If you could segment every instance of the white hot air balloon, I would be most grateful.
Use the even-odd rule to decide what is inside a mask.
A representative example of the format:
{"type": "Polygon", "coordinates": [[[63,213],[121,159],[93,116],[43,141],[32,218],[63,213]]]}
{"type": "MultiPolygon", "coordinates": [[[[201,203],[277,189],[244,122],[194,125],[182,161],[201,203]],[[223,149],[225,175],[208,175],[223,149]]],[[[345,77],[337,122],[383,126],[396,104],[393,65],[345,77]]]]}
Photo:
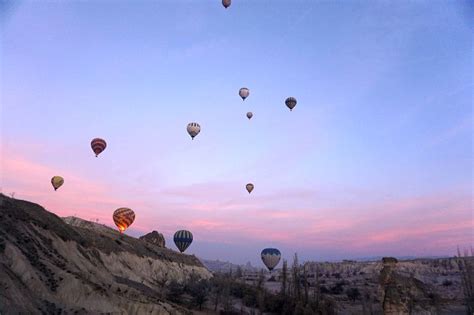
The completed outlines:
{"type": "Polygon", "coordinates": [[[195,122],[192,122],[187,125],[187,131],[189,135],[190,135],[192,139],[200,133],[201,128],[199,124],[195,122]]]}
{"type": "Polygon", "coordinates": [[[239,95],[244,101],[249,95],[249,89],[245,87],[242,87],[239,91],[239,95]]]}

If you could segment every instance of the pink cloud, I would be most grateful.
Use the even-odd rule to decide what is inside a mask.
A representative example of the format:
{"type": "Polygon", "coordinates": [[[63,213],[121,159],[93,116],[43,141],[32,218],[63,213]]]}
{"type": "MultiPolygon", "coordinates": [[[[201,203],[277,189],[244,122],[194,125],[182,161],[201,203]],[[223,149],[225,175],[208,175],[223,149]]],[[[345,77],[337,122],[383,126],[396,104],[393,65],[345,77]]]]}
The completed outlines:
{"type": "Polygon", "coordinates": [[[254,196],[234,188],[240,185],[231,182],[203,184],[168,188],[158,192],[144,187],[139,194],[104,179],[94,180],[68,169],[57,169],[10,152],[9,156],[2,159],[2,192],[16,191],[18,198],[31,200],[62,216],[76,214],[85,219],[96,218],[110,226],[114,226],[111,217],[113,211],[120,206],[129,206],[137,212],[137,217],[130,231],[142,234],[156,229],[170,236],[179,228],[191,229],[197,240],[225,244],[270,243],[298,250],[322,250],[340,252],[349,255],[365,255],[383,252],[406,254],[424,253],[430,251],[434,254],[453,252],[457,245],[472,244],[472,208],[470,196],[455,192],[447,192],[401,198],[379,198],[372,193],[357,191],[358,199],[338,200],[339,192],[325,193],[321,190],[288,190],[283,193],[254,196]],[[55,193],[49,179],[58,174],[65,178],[65,184],[55,193]],[[331,202],[322,202],[323,195],[331,202]]]}
{"type": "Polygon", "coordinates": [[[388,230],[383,231],[367,237],[369,241],[378,242],[382,242],[384,243],[398,241],[405,239],[414,239],[426,236],[430,237],[429,236],[437,234],[441,234],[445,232],[449,232],[455,230],[466,230],[472,228],[473,226],[472,222],[466,221],[465,222],[449,223],[440,223],[429,225],[420,226],[415,229],[411,226],[406,228],[395,228],[388,230]]]}
{"type": "Polygon", "coordinates": [[[75,173],[66,170],[54,168],[46,165],[31,161],[20,155],[10,152],[8,156],[3,155],[2,162],[2,191],[7,194],[15,191],[15,198],[20,199],[25,199],[40,204],[50,211],[52,211],[61,216],[71,215],[76,214],[85,219],[96,218],[111,223],[111,209],[115,209],[125,202],[119,198],[116,198],[112,188],[104,183],[100,182],[94,182],[75,173]],[[65,180],[64,185],[57,190],[59,191],[54,191],[50,181],[53,175],[61,175],[65,180]]]}

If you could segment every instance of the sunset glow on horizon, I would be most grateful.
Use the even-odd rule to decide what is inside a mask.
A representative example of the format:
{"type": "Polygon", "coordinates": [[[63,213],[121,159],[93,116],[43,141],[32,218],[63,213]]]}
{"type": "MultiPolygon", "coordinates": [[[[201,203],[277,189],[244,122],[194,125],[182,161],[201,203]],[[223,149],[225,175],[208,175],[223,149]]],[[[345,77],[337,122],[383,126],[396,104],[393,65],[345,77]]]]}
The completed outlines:
{"type": "Polygon", "coordinates": [[[113,226],[112,213],[121,206],[133,209],[137,217],[125,233],[136,237],[155,230],[165,234],[167,247],[175,249],[172,239],[174,232],[183,228],[192,231],[195,240],[185,253],[205,258],[260,265],[260,251],[266,247],[277,247],[288,260],[296,251],[302,260],[333,260],[380,256],[429,256],[454,255],[457,247],[468,248],[474,244],[472,153],[472,7],[466,2],[342,3],[310,1],[237,1],[225,11],[219,1],[107,2],[6,2],[0,5],[1,32],[0,177],[1,193],[40,204],[59,216],[76,216],[113,226]],[[96,158],[89,145],[96,136],[107,140],[107,148],[96,158]],[[199,122],[202,131],[192,140],[185,130],[189,122],[199,122]],[[56,192],[51,185],[52,176],[61,175],[65,182],[56,192]],[[291,113],[283,101],[291,95],[299,101],[291,113]],[[237,92],[243,86],[250,88],[250,96],[243,102],[237,92]],[[245,188],[250,181],[256,186],[250,195],[245,188]],[[251,110],[252,120],[245,116],[251,110]]]}

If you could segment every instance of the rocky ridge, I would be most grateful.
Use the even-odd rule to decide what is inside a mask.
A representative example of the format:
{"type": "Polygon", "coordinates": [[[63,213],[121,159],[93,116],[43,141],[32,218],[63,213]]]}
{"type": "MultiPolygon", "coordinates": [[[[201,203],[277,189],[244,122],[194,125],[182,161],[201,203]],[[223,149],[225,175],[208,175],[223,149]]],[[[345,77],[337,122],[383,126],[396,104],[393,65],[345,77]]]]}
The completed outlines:
{"type": "Polygon", "coordinates": [[[172,281],[183,282],[192,275],[202,279],[208,279],[213,276],[196,257],[182,254],[126,235],[122,235],[110,228],[76,218],[67,218],[63,220],[36,204],[10,198],[0,194],[0,313],[5,314],[27,313],[32,314],[59,314],[64,313],[87,314],[107,313],[112,314],[187,314],[189,310],[165,300],[166,285],[172,281]]]}

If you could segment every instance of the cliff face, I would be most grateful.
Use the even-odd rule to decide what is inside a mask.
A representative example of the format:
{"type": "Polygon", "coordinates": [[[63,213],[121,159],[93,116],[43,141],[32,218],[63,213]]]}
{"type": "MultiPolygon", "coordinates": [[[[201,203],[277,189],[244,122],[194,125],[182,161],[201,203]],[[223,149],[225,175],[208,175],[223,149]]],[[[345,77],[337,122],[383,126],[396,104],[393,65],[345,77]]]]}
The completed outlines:
{"type": "Polygon", "coordinates": [[[53,314],[62,312],[91,314],[106,312],[114,314],[138,313],[159,314],[184,314],[188,311],[163,299],[167,283],[173,280],[184,282],[192,273],[203,279],[212,277],[211,273],[204,267],[196,257],[185,255],[124,235],[104,226],[74,218],[62,219],[33,203],[12,199],[0,194],[0,313],[5,314],[27,313],[31,314],[42,313],[53,314]]]}

